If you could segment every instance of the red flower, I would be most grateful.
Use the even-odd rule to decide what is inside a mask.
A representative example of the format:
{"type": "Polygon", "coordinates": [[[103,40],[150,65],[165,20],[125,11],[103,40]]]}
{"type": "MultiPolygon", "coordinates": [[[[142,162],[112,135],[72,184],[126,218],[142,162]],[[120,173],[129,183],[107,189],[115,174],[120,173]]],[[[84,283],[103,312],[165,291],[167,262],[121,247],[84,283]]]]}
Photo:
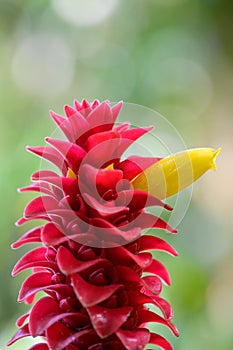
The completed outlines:
{"type": "Polygon", "coordinates": [[[13,276],[30,267],[32,274],[24,281],[19,294],[19,302],[32,303],[37,292],[42,291],[46,294],[35,303],[29,312],[18,319],[17,324],[19,329],[9,343],[10,345],[20,338],[28,336],[42,336],[43,342],[31,347],[30,350],[124,350],[142,350],[148,344],[155,344],[166,350],[172,349],[171,345],[160,335],[150,332],[147,328],[147,322],[155,322],[165,324],[178,337],[178,331],[171,321],[173,315],[171,307],[161,296],[162,283],[170,285],[170,278],[166,269],[148,250],[158,249],[175,256],[178,254],[168,243],[157,237],[149,235],[141,235],[141,230],[147,228],[159,228],[175,233],[176,231],[159,218],[145,211],[145,207],[159,205],[170,211],[171,208],[152,195],[133,185],[135,178],[157,162],[158,158],[131,157],[121,160],[122,153],[137,139],[148,132],[151,128],[131,128],[128,123],[113,126],[122,106],[121,102],[111,108],[108,101],[101,103],[95,101],[91,104],[84,100],[80,105],[76,100],[73,108],[69,106],[65,106],[66,119],[51,111],[51,116],[69,141],[46,138],[47,146],[26,148],[31,152],[55,164],[59,169],[60,175],[51,170],[41,170],[32,175],[33,184],[19,191],[37,191],[42,194],[30,202],[25,209],[23,218],[18,221],[19,225],[35,219],[42,219],[48,222],[29,231],[13,244],[14,249],[28,243],[40,242],[41,246],[30,251],[22,257],[14,267],[13,276]],[[154,305],[162,311],[163,317],[149,310],[144,304],[154,305]]]}

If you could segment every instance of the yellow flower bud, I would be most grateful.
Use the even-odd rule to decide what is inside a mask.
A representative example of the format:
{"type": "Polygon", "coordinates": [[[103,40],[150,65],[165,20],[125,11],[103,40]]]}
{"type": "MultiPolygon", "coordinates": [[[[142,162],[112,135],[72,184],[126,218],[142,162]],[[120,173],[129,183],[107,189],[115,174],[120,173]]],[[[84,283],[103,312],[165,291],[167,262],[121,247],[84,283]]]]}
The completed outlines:
{"type": "Polygon", "coordinates": [[[73,170],[70,168],[68,168],[67,172],[66,177],[69,178],[77,179],[77,177],[73,170]]]}
{"type": "Polygon", "coordinates": [[[173,154],[159,161],[148,168],[132,180],[132,188],[145,191],[160,199],[163,199],[171,196],[179,192],[194,182],[208,170],[211,169],[216,170],[216,165],[215,160],[222,149],[215,150],[211,148],[197,148],[173,154]]]}

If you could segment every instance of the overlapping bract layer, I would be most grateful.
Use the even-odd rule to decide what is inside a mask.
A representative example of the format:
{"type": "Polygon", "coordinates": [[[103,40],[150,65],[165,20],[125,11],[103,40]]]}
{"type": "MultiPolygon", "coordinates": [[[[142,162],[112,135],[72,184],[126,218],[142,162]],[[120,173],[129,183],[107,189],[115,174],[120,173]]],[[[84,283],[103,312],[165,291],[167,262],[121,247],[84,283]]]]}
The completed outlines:
{"type": "Polygon", "coordinates": [[[170,278],[166,269],[159,261],[155,260],[149,250],[162,250],[176,257],[176,252],[168,243],[157,237],[149,235],[140,235],[143,228],[160,228],[173,233],[177,232],[159,218],[147,212],[145,207],[160,206],[170,211],[171,208],[148,193],[132,188],[131,181],[145,169],[155,163],[159,159],[135,156],[122,160],[122,155],[129,146],[152,128],[130,128],[129,123],[114,125],[121,108],[121,102],[111,108],[108,101],[101,103],[95,101],[91,104],[84,100],[80,105],[76,100],[73,107],[65,106],[66,118],[50,112],[53,119],[66,136],[67,141],[47,138],[48,147],[28,147],[28,150],[53,163],[59,168],[61,175],[51,170],[41,170],[32,175],[33,184],[19,191],[37,191],[42,194],[30,202],[25,209],[23,218],[18,221],[19,225],[33,219],[42,219],[48,222],[42,226],[37,227],[24,234],[20,239],[13,244],[13,248],[17,248],[27,243],[41,242],[41,246],[32,250],[22,257],[14,267],[13,276],[29,267],[33,272],[24,282],[19,294],[19,302],[32,303],[37,292],[44,291],[45,295],[35,303],[28,314],[22,316],[17,322],[19,329],[9,344],[25,336],[42,336],[45,341],[31,347],[30,350],[125,350],[142,350],[148,344],[155,344],[166,350],[172,350],[171,346],[163,337],[148,330],[147,323],[154,322],[161,323],[169,327],[174,334],[178,336],[178,331],[171,321],[173,315],[171,307],[160,295],[163,283],[170,284],[170,278]],[[154,305],[162,311],[163,317],[149,310],[144,304],[154,305]]]}

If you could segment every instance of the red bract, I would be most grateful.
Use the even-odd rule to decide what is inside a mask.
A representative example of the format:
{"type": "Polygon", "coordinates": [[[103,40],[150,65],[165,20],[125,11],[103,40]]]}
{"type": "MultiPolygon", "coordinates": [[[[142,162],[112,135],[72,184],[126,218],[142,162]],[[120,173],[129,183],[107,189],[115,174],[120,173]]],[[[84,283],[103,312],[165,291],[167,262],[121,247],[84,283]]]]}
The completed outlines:
{"type": "Polygon", "coordinates": [[[66,136],[66,141],[46,137],[47,146],[39,147],[26,147],[29,151],[55,164],[59,168],[59,173],[49,170],[40,170],[32,175],[33,184],[19,191],[40,191],[40,196],[34,199],[26,206],[23,217],[18,222],[18,226],[36,218],[48,221],[43,226],[37,227],[26,233],[11,246],[17,248],[27,243],[41,243],[40,247],[35,248],[23,256],[14,267],[13,276],[30,267],[32,274],[24,281],[19,294],[19,302],[32,303],[37,292],[42,291],[46,294],[34,304],[28,314],[22,316],[17,322],[19,329],[9,343],[10,345],[20,338],[28,336],[42,336],[42,343],[32,346],[29,350],[143,350],[147,344],[155,344],[166,350],[172,350],[171,346],[163,337],[148,330],[147,324],[151,322],[165,324],[177,337],[178,331],[171,321],[173,315],[171,307],[160,295],[163,283],[170,285],[170,278],[166,269],[159,261],[155,260],[149,250],[162,250],[176,257],[177,252],[167,243],[158,237],[140,234],[143,228],[159,228],[175,233],[176,231],[159,218],[145,211],[148,206],[160,206],[171,211],[169,206],[146,192],[132,188],[131,181],[144,170],[160,159],[135,156],[122,160],[122,154],[131,144],[152,128],[131,128],[128,123],[116,125],[116,120],[121,108],[121,103],[111,107],[108,101],[101,103],[95,101],[91,104],[84,100],[80,105],[76,100],[73,107],[65,106],[66,119],[51,111],[51,117],[66,136]],[[151,311],[144,304],[154,305],[162,312],[163,317],[151,311]]]}

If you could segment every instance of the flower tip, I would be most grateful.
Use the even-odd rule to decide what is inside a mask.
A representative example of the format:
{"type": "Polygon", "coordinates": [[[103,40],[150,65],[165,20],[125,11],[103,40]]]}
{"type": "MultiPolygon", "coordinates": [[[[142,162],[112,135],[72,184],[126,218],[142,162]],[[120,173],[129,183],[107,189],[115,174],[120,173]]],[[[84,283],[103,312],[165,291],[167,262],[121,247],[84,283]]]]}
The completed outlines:
{"type": "Polygon", "coordinates": [[[16,274],[14,270],[11,272],[11,276],[14,277],[16,276],[16,274]]]}
{"type": "Polygon", "coordinates": [[[89,102],[85,99],[83,99],[81,103],[83,109],[88,109],[90,106],[89,102]]]}
{"type": "Polygon", "coordinates": [[[19,218],[15,223],[16,226],[18,227],[25,223],[26,221],[27,220],[23,217],[19,218]]]}
{"type": "Polygon", "coordinates": [[[174,248],[174,252],[173,256],[177,257],[179,254],[174,248]]]}
{"type": "Polygon", "coordinates": [[[173,229],[172,228],[171,233],[176,234],[178,233],[178,230],[177,229],[173,229]]]}
{"type": "Polygon", "coordinates": [[[25,145],[25,150],[30,153],[38,155],[40,154],[38,148],[39,148],[41,147],[31,146],[27,145],[26,147],[25,145]]]}
{"type": "Polygon", "coordinates": [[[151,125],[147,127],[147,131],[149,132],[155,128],[153,127],[155,126],[151,125]]]}
{"type": "Polygon", "coordinates": [[[123,105],[124,101],[122,100],[121,100],[115,104],[118,106],[119,106],[120,109],[123,105]]]}
{"type": "Polygon", "coordinates": [[[212,149],[213,153],[211,161],[211,169],[213,170],[217,170],[216,161],[216,160],[222,149],[223,148],[219,148],[216,150],[212,149]]]}
{"type": "Polygon", "coordinates": [[[16,249],[15,244],[15,242],[10,245],[11,249],[16,249]]]}
{"type": "Polygon", "coordinates": [[[18,219],[15,223],[15,226],[19,227],[20,225],[19,221],[18,219]]]}

